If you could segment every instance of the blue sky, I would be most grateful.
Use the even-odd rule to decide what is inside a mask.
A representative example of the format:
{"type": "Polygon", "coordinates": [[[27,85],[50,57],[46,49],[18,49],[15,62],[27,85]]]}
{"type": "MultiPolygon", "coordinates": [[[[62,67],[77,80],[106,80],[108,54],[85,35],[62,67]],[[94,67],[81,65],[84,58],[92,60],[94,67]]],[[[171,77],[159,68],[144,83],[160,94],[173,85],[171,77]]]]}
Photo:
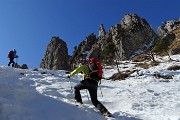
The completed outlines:
{"type": "Polygon", "coordinates": [[[155,31],[157,30],[157,27],[162,25],[162,21],[166,21],[178,18],[180,17],[180,0],[0,0],[0,65],[7,65],[9,61],[7,57],[8,52],[12,49],[16,49],[19,56],[18,63],[21,65],[25,63],[31,68],[38,68],[46,50],[48,44],[53,36],[58,36],[66,42],[68,47],[69,54],[71,55],[73,51],[74,46],[78,46],[80,42],[86,38],[90,33],[95,33],[97,36],[100,24],[103,24],[107,32],[111,26],[118,24],[126,13],[135,13],[141,17],[145,18],[155,31]]]}

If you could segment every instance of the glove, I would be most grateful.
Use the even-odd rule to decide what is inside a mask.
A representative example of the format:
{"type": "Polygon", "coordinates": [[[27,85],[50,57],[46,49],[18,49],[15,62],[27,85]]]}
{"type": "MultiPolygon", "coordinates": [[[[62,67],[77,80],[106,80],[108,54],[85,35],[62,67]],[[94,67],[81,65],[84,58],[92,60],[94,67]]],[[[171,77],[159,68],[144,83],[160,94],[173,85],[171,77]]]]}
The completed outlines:
{"type": "Polygon", "coordinates": [[[70,78],[70,75],[68,73],[67,78],[70,78]]]}

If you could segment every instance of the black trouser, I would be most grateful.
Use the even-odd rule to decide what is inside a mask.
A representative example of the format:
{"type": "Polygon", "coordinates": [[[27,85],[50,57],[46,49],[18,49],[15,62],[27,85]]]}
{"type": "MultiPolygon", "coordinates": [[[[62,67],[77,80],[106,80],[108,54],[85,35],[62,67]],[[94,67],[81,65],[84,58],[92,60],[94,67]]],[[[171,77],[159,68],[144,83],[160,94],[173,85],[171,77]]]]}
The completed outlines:
{"type": "Polygon", "coordinates": [[[9,67],[11,63],[13,63],[12,66],[13,68],[15,63],[14,61],[14,57],[13,59],[11,56],[10,61],[8,65],[9,67]]]}
{"type": "Polygon", "coordinates": [[[85,89],[87,89],[89,92],[91,99],[91,100],[93,104],[100,112],[104,112],[108,110],[102,105],[102,103],[97,100],[97,85],[94,85],[94,84],[87,81],[80,81],[82,82],[78,84],[74,87],[75,91],[75,98],[77,102],[82,102],[81,93],[80,95],[80,90],[85,89]]]}

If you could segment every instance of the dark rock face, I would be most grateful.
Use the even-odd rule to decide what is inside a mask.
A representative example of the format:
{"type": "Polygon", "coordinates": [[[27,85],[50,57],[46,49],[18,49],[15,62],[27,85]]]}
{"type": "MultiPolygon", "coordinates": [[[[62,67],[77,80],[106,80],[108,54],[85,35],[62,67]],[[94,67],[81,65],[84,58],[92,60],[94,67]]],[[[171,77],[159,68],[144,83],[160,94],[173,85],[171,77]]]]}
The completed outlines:
{"type": "Polygon", "coordinates": [[[67,70],[68,68],[68,62],[69,60],[68,55],[68,51],[66,42],[65,42],[58,37],[52,37],[52,38],[48,46],[45,54],[44,57],[41,62],[40,67],[43,68],[53,70],[67,70]]]}
{"type": "Polygon", "coordinates": [[[74,53],[71,59],[71,64],[75,64],[73,63],[77,64],[82,61],[86,59],[86,51],[90,51],[93,46],[97,41],[96,35],[93,34],[95,33],[92,33],[90,34],[82,41],[74,52],[74,53]]]}
{"type": "Polygon", "coordinates": [[[180,54],[180,48],[175,48],[170,51],[171,52],[171,56],[172,55],[180,54]]]}

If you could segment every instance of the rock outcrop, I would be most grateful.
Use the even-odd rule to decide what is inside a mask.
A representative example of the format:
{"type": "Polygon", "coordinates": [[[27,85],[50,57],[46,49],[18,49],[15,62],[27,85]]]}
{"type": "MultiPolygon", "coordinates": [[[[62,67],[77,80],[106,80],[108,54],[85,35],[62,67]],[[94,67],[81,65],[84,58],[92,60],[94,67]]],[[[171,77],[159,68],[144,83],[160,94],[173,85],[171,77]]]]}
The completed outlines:
{"type": "Polygon", "coordinates": [[[52,37],[52,38],[48,46],[43,59],[42,60],[40,66],[40,68],[43,68],[53,70],[67,70],[68,68],[68,62],[69,60],[68,55],[68,51],[66,42],[65,42],[58,37],[52,37]]]}
{"type": "Polygon", "coordinates": [[[166,21],[167,22],[163,22],[163,25],[158,27],[158,34],[161,39],[165,41],[168,41],[169,44],[168,49],[169,49],[168,52],[173,55],[178,54],[180,54],[180,18],[178,18],[178,19],[166,21]]]}
{"type": "Polygon", "coordinates": [[[94,33],[89,34],[83,41],[82,41],[74,52],[74,53],[71,59],[71,64],[75,63],[75,65],[79,63],[80,62],[84,61],[86,58],[86,52],[91,50],[92,46],[97,42],[96,34],[95,36],[94,33]]]}
{"type": "Polygon", "coordinates": [[[180,17],[179,19],[171,20],[161,23],[164,25],[158,27],[158,34],[160,37],[164,37],[169,33],[170,33],[177,28],[180,24],[180,17]]]}
{"type": "Polygon", "coordinates": [[[99,59],[102,61],[112,61],[116,59],[117,60],[126,60],[130,59],[132,55],[134,55],[136,51],[140,50],[145,50],[152,41],[157,38],[157,36],[153,30],[144,18],[142,18],[135,14],[126,14],[123,18],[119,24],[113,26],[106,32],[104,28],[103,24],[100,25],[98,37],[96,37],[93,33],[93,37],[91,34],[91,39],[89,39],[89,36],[79,45],[77,50],[75,51],[73,56],[73,60],[77,61],[80,57],[79,56],[86,51],[88,51],[94,46],[96,46],[96,49],[92,52],[91,56],[99,59]]]}
{"type": "MultiPolygon", "coordinates": [[[[112,53],[112,56],[110,57],[114,56],[113,60],[115,58],[119,60],[126,60],[130,58],[131,56],[135,54],[135,52],[141,49],[141,50],[145,50],[148,46],[157,36],[153,30],[144,18],[142,18],[135,14],[126,14],[123,18],[120,23],[114,26],[112,26],[108,32],[105,32],[103,27],[101,24],[98,38],[98,42],[100,46],[102,53],[108,44],[114,44],[115,46],[115,54],[112,53]]],[[[111,51],[114,52],[113,50],[111,51]]]]}

